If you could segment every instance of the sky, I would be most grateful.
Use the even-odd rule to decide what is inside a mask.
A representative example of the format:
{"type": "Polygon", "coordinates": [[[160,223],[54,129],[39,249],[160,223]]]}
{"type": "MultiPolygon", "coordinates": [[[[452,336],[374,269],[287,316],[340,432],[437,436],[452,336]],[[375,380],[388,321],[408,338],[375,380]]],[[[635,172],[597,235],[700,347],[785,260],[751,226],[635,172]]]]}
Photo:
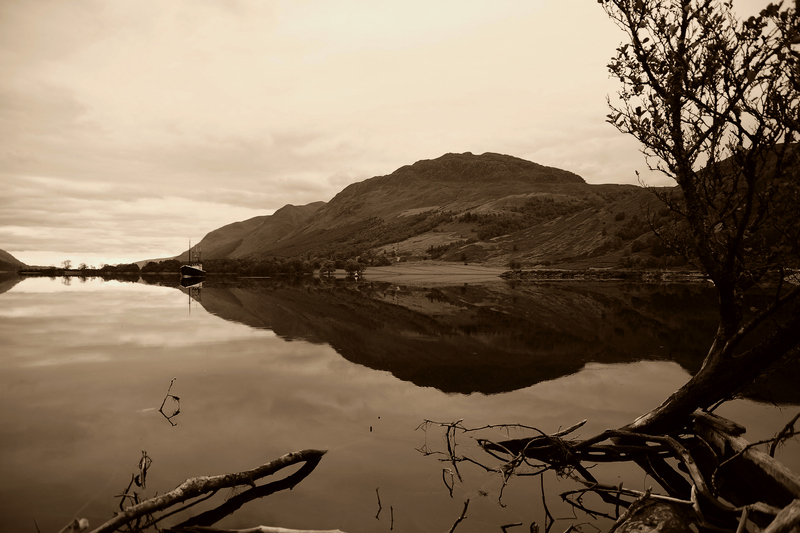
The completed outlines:
{"type": "MultiPolygon", "coordinates": [[[[61,265],[64,260],[94,266],[175,256],[221,225],[272,213],[284,205],[328,201],[349,184],[392,172],[401,166],[451,153],[502,153],[578,173],[589,183],[637,183],[637,169],[653,184],[668,184],[648,175],[637,142],[606,123],[607,97],[618,89],[605,68],[624,36],[593,0],[2,0],[0,12],[0,247],[29,265],[61,265]]],[[[740,16],[750,16],[767,5],[765,0],[736,0],[734,6],[740,16]]]]}

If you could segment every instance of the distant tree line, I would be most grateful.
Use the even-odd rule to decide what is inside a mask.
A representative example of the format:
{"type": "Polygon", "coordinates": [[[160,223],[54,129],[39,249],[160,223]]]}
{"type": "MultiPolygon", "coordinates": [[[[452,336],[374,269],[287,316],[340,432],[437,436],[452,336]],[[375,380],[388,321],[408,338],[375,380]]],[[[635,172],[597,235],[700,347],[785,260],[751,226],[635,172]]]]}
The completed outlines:
{"type": "Polygon", "coordinates": [[[128,264],[108,265],[103,265],[99,270],[100,274],[123,273],[138,273],[142,270],[139,265],[135,263],[128,264]]]}
{"type": "MultiPolygon", "coordinates": [[[[378,266],[391,264],[391,260],[386,255],[367,252],[357,257],[336,257],[336,259],[322,258],[307,258],[257,257],[208,259],[203,262],[203,267],[206,273],[213,274],[261,277],[292,276],[312,274],[316,270],[331,272],[338,270],[344,270],[349,273],[362,272],[369,266],[378,266]]],[[[178,273],[183,262],[174,259],[157,262],[150,262],[140,269],[142,275],[151,274],[178,273]]]]}

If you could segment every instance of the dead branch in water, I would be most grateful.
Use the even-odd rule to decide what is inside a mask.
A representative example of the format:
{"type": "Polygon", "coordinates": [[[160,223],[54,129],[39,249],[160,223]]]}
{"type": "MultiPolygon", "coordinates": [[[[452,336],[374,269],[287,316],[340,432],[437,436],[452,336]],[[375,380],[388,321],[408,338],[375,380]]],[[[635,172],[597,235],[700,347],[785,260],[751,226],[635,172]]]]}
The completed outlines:
{"type": "MultiPolygon", "coordinates": [[[[130,522],[147,515],[164,510],[176,505],[209,493],[213,494],[223,489],[246,485],[256,488],[255,481],[275,473],[286,467],[302,462],[319,461],[327,450],[321,450],[308,449],[288,454],[254,469],[241,472],[212,476],[197,477],[188,479],[171,491],[126,508],[123,512],[117,513],[113,518],[92,531],[91,533],[110,533],[130,522]]],[[[259,531],[257,528],[250,531],[259,531]]]]}
{"type": "MultiPolygon", "coordinates": [[[[551,435],[533,427],[534,436],[496,442],[475,436],[475,440],[488,456],[501,462],[497,465],[483,464],[478,460],[456,454],[455,439],[457,433],[471,434],[484,429],[495,429],[502,426],[464,427],[462,420],[451,424],[425,421],[424,429],[436,424],[445,429],[446,451],[432,451],[425,445],[420,451],[428,455],[442,455],[441,461],[454,464],[467,461],[502,475],[501,496],[511,476],[542,475],[547,469],[581,483],[585,488],[561,493],[562,500],[591,516],[606,516],[620,524],[638,512],[635,503],[647,501],[654,509],[646,511],[667,517],[669,508],[672,517],[683,516],[700,527],[718,530],[735,531],[747,521],[782,532],[800,522],[800,479],[767,454],[755,449],[756,445],[783,441],[796,434],[793,425],[800,417],[796,417],[772,439],[752,444],[739,437],[746,428],[710,413],[698,411],[693,414],[694,427],[686,427],[674,434],[646,434],[624,429],[608,430],[586,439],[564,438],[583,423],[551,435]],[[659,495],[650,489],[644,492],[599,483],[582,463],[633,461],[645,468],[668,493],[659,495]],[[748,487],[733,487],[751,493],[744,499],[730,496],[728,483],[721,489],[718,474],[738,467],[743,460],[755,466],[761,475],[746,474],[748,487]],[[582,498],[591,492],[616,508],[614,515],[589,508],[582,498]],[[687,487],[672,484],[677,479],[687,487]],[[626,509],[620,517],[620,507],[626,509]]],[[[516,424],[508,428],[522,429],[516,424]]]]}

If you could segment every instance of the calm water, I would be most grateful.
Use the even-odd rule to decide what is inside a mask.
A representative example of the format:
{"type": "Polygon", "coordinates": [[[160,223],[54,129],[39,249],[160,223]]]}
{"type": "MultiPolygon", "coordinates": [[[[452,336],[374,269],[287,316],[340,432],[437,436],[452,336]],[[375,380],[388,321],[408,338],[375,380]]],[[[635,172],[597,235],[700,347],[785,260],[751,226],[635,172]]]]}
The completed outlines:
{"type": "MultiPolygon", "coordinates": [[[[75,517],[86,517],[94,528],[112,516],[144,450],[153,461],[142,496],[166,492],[188,477],[246,470],[298,449],[329,449],[319,466],[295,488],[250,503],[217,527],[275,526],[349,531],[447,531],[470,498],[468,518],[458,525],[458,532],[497,531],[504,524],[545,522],[539,478],[513,478],[499,505],[500,477],[466,465],[451,497],[441,478],[444,465],[416,448],[444,449],[440,430],[416,430],[424,419],[448,422],[462,419],[469,428],[495,423],[522,423],[550,432],[587,418],[582,436],[624,424],[662,401],[697,369],[714,323],[713,294],[704,286],[590,284],[512,285],[505,283],[410,288],[388,283],[326,283],[206,282],[200,291],[173,286],[113,281],[10,278],[0,285],[0,521],[10,531],[54,531],[75,517]],[[180,413],[169,421],[158,411],[174,377],[171,394],[180,397],[180,413]]],[[[750,441],[772,435],[795,414],[797,406],[778,408],[762,401],[740,400],[721,411],[748,427],[750,441]]],[[[558,493],[573,487],[550,473],[545,475],[548,508],[559,519],[554,532],[589,519],[561,505],[558,493]]],[[[598,470],[603,480],[643,489],[653,483],[634,467],[619,465],[598,470]]],[[[763,386],[780,403],[799,404],[794,381],[763,386]]],[[[788,446],[780,456],[791,468],[800,468],[798,446],[788,446]]],[[[484,459],[469,436],[458,438],[461,452],[484,459]]],[[[501,440],[506,434],[498,430],[481,436],[501,440]]]]}

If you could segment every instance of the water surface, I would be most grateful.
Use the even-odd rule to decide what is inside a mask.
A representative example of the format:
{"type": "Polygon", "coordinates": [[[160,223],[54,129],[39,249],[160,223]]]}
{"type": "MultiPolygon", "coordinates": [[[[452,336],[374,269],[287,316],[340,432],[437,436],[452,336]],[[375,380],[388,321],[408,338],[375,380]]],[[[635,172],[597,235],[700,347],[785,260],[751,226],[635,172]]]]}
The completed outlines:
{"type": "MultiPolygon", "coordinates": [[[[187,478],[249,469],[292,451],[313,447],[330,450],[315,471],[295,488],[249,504],[217,526],[242,528],[257,525],[350,531],[447,531],[470,498],[468,518],[457,527],[460,532],[495,530],[507,523],[545,523],[538,479],[513,478],[499,505],[500,477],[464,465],[464,483],[457,483],[452,498],[442,480],[443,464],[416,451],[423,445],[442,450],[441,432],[416,430],[423,420],[456,421],[470,427],[496,423],[522,423],[550,432],[587,418],[583,436],[623,424],[658,404],[697,369],[714,324],[713,295],[705,286],[647,286],[605,284],[404,286],[389,283],[209,281],[199,291],[181,287],[171,279],[159,284],[37,278],[4,282],[0,299],[0,518],[9,530],[56,531],[77,515],[97,526],[118,510],[118,495],[129,483],[144,449],[153,461],[142,496],[166,492],[187,478]],[[169,421],[158,411],[172,381],[171,394],[180,397],[180,413],[169,421]]],[[[750,441],[773,434],[795,411],[747,399],[725,407],[724,412],[747,426],[750,441]]],[[[559,520],[554,531],[588,520],[559,504],[557,493],[570,487],[547,473],[548,508],[559,520]]],[[[631,466],[603,470],[609,482],[644,489],[653,483],[631,466]]],[[[797,449],[788,447],[781,458],[797,469],[797,449]]],[[[466,454],[481,455],[467,436],[458,442],[466,454]]]]}

